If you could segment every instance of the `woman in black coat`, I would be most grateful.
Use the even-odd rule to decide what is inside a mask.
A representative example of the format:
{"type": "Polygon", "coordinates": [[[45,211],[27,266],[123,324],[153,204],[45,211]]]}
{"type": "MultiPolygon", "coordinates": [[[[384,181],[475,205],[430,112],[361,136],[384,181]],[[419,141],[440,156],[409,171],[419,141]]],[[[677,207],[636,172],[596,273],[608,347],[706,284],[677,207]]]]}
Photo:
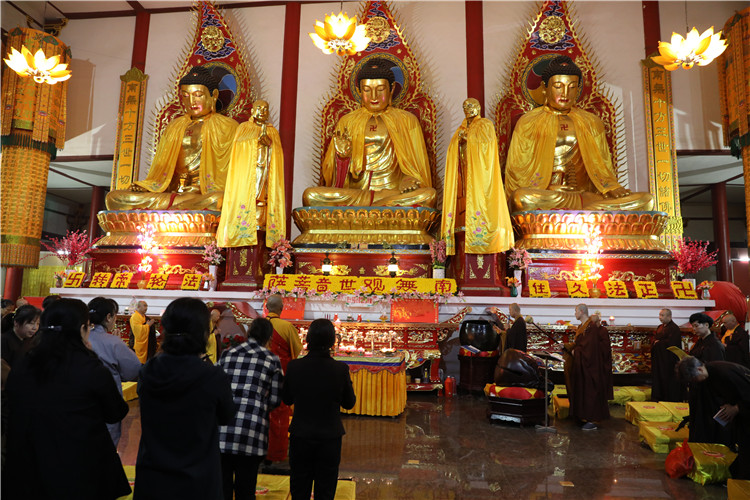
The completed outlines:
{"type": "Polygon", "coordinates": [[[90,326],[87,306],[78,299],[60,299],[42,312],[38,345],[16,364],[10,373],[6,388],[10,405],[7,463],[3,475],[3,499],[35,500],[42,499],[107,500],[130,494],[130,487],[105,423],[119,422],[128,413],[128,406],[121,396],[109,371],[87,346],[90,326]]]}
{"type": "Polygon", "coordinates": [[[178,498],[182,500],[223,500],[218,427],[229,423],[235,411],[229,378],[221,368],[200,360],[205,351],[209,330],[209,311],[202,301],[192,298],[180,298],[170,303],[164,313],[161,322],[165,330],[162,353],[153,358],[142,368],[138,384],[141,415],[141,437],[136,466],[134,500],[178,498]]]}

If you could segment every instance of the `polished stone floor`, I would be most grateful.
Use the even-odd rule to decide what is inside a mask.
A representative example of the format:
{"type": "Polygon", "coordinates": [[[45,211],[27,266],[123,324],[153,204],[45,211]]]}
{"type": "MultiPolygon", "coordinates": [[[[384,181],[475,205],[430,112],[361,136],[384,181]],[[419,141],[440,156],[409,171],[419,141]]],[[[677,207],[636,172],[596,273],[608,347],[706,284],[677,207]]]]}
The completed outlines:
{"type": "MultiPolygon", "coordinates": [[[[461,394],[453,398],[444,398],[429,394],[409,393],[406,413],[396,418],[344,416],[347,433],[344,437],[340,476],[357,482],[357,500],[381,499],[396,500],[511,499],[685,499],[727,499],[727,489],[721,485],[700,486],[687,478],[672,480],[663,471],[664,455],[657,455],[639,443],[637,427],[625,421],[623,407],[611,406],[612,418],[595,431],[582,431],[569,420],[551,422],[558,430],[557,434],[538,433],[533,427],[522,428],[512,424],[490,424],[485,415],[487,403],[481,395],[461,394]]],[[[135,464],[140,428],[138,402],[132,400],[130,413],[124,421],[120,452],[124,465],[135,464]]]]}

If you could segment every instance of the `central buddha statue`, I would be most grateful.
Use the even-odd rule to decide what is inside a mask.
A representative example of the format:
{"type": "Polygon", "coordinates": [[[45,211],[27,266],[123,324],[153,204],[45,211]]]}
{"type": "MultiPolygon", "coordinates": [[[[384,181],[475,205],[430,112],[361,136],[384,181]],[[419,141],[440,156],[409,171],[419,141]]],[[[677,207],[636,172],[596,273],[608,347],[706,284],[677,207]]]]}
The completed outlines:
{"type": "Polygon", "coordinates": [[[552,60],[542,76],[546,104],[522,115],[513,132],[506,163],[506,193],[511,201],[511,211],[563,209],[584,210],[651,211],[654,205],[653,195],[647,193],[633,193],[620,185],[614,171],[603,124],[600,118],[575,106],[582,77],[581,71],[568,56],[559,56],[552,60]]]}
{"type": "Polygon", "coordinates": [[[221,210],[232,145],[238,122],[216,112],[216,102],[218,98],[218,82],[206,67],[196,65],[179,82],[180,101],[185,113],[171,121],[160,138],[147,178],[131,185],[129,189],[111,191],[106,198],[107,210],[147,209],[152,210],[221,210]]]}
{"type": "Polygon", "coordinates": [[[420,206],[434,208],[436,201],[436,190],[432,187],[430,167],[423,133],[417,117],[411,113],[391,106],[395,78],[391,69],[392,63],[382,58],[371,58],[360,70],[356,76],[356,82],[361,94],[362,107],[343,116],[337,124],[322,164],[322,186],[307,188],[303,194],[303,205],[308,206],[420,206]]]}

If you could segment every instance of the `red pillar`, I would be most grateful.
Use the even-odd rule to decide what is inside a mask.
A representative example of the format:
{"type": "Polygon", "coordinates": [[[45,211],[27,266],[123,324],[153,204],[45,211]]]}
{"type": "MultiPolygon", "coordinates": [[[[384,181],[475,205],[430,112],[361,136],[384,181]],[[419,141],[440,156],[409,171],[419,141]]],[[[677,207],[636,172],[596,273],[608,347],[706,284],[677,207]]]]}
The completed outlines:
{"type": "Polygon", "coordinates": [[[466,47],[467,75],[467,98],[476,98],[480,103],[484,112],[485,104],[484,69],[483,34],[483,2],[480,0],[469,0],[465,1],[466,47]]]}
{"type": "Polygon", "coordinates": [[[146,57],[148,41],[150,18],[150,14],[145,11],[139,11],[136,15],[136,24],[134,32],[134,39],[131,63],[131,67],[135,67],[144,72],[145,72],[146,57]]]}
{"type": "Polygon", "coordinates": [[[104,188],[100,186],[92,186],[91,203],[88,229],[89,241],[90,243],[99,235],[99,226],[97,216],[98,212],[104,209],[104,188]]]}
{"type": "Polygon", "coordinates": [[[655,0],[642,0],[645,54],[646,58],[658,51],[658,43],[661,37],[660,30],[659,2],[655,0]]]}
{"type": "Polygon", "coordinates": [[[7,267],[6,271],[3,295],[3,298],[9,299],[15,301],[20,297],[22,288],[23,273],[24,269],[20,267],[7,267]]]}
{"type": "Polygon", "coordinates": [[[726,182],[713,184],[711,188],[712,200],[712,206],[714,225],[714,239],[718,249],[717,278],[721,281],[732,281],[731,272],[731,257],[730,240],[728,222],[728,212],[726,190],[726,182]]]}
{"type": "Polygon", "coordinates": [[[292,197],[293,193],[293,182],[296,122],[297,92],[300,22],[301,5],[297,2],[286,3],[282,72],[281,97],[279,132],[284,154],[284,172],[287,239],[291,235],[292,220],[291,216],[293,203],[292,197]]]}

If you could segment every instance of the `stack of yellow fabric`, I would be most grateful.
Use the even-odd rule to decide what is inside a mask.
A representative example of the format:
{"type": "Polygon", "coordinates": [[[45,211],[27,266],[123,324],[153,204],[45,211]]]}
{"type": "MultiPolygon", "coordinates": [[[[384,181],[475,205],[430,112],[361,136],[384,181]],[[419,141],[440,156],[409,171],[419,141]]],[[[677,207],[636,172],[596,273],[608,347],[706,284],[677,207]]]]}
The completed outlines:
{"type": "Polygon", "coordinates": [[[624,405],[628,402],[633,400],[632,395],[627,389],[626,387],[621,387],[617,386],[613,388],[614,398],[608,402],[611,404],[624,405]]]}
{"type": "Polygon", "coordinates": [[[689,404],[681,402],[660,402],[660,404],[668,409],[672,414],[672,421],[678,423],[682,421],[684,417],[689,416],[689,404]]]}
{"type": "Polygon", "coordinates": [[[631,401],[642,402],[651,400],[651,388],[647,386],[627,386],[623,388],[631,395],[631,401]]]}
{"type": "Polygon", "coordinates": [[[627,403],[626,407],[625,416],[626,420],[636,425],[640,422],[644,421],[653,422],[672,422],[672,413],[664,406],[657,402],[634,402],[632,401],[627,403]]]}
{"type": "Polygon", "coordinates": [[[723,482],[731,477],[729,467],[735,459],[737,455],[724,445],[720,444],[694,443],[687,443],[693,454],[695,465],[692,471],[688,475],[692,480],[702,485],[713,483],[723,482]]]}
{"type": "Polygon", "coordinates": [[[728,500],[745,500],[750,499],[750,480],[745,480],[729,479],[727,482],[728,500]]]}
{"type": "Polygon", "coordinates": [[[137,391],[137,382],[121,382],[122,387],[123,397],[125,401],[130,401],[138,398],[137,391]]]}
{"type": "Polygon", "coordinates": [[[567,394],[567,389],[565,385],[555,385],[552,394],[552,410],[555,417],[559,419],[566,419],[569,415],[570,403],[567,394]]]}
{"type": "Polygon", "coordinates": [[[671,422],[649,422],[643,421],[639,423],[639,435],[649,446],[655,453],[667,453],[682,443],[688,438],[689,430],[685,427],[679,431],[675,431],[679,423],[671,422]]]}

